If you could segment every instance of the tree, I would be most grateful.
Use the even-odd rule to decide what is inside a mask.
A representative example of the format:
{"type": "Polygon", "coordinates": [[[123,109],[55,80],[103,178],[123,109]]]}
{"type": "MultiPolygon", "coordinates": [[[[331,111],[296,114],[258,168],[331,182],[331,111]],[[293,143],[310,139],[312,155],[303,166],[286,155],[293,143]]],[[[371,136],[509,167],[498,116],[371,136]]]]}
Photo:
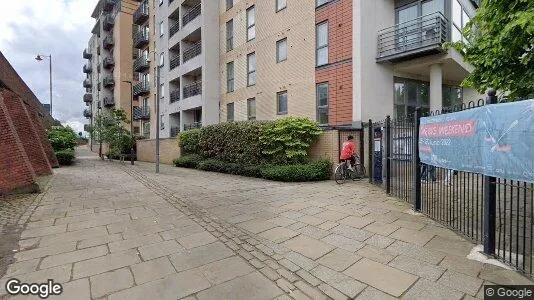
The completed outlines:
{"type": "Polygon", "coordinates": [[[90,130],[91,137],[97,142],[107,143],[109,146],[109,150],[108,157],[117,158],[120,154],[129,153],[134,141],[132,134],[124,128],[124,124],[129,124],[125,111],[118,109],[120,110],[112,110],[111,114],[100,114],[95,119],[94,124],[90,130]]]}
{"type": "Polygon", "coordinates": [[[65,126],[53,126],[48,132],[48,139],[54,151],[69,150],[73,150],[77,144],[77,137],[73,130],[69,126],[63,127],[65,126]]]}
{"type": "Polygon", "coordinates": [[[449,44],[464,56],[466,61],[473,65],[475,69],[464,81],[462,85],[475,88],[478,92],[483,93],[489,88],[494,88],[508,92],[511,99],[528,97],[534,95],[534,0],[483,0],[475,16],[463,30],[464,41],[449,44]]]}

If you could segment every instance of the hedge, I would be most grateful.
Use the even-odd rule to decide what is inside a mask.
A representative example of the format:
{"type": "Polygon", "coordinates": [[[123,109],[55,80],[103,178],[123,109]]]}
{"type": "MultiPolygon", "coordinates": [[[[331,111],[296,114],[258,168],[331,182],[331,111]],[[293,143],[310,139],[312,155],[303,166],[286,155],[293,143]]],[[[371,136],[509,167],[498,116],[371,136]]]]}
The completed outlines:
{"type": "Polygon", "coordinates": [[[193,129],[191,130],[185,131],[179,134],[178,138],[179,140],[179,145],[181,149],[182,154],[200,154],[200,149],[199,142],[201,131],[200,129],[193,129]]]}
{"type": "Polygon", "coordinates": [[[200,155],[196,154],[189,154],[187,155],[183,155],[179,158],[175,159],[173,162],[176,167],[193,168],[197,168],[198,164],[202,161],[202,157],[200,155]]]}
{"type": "Polygon", "coordinates": [[[62,165],[71,165],[75,156],[75,154],[74,150],[70,149],[66,149],[68,150],[64,150],[56,151],[55,154],[59,164],[62,165]]]}

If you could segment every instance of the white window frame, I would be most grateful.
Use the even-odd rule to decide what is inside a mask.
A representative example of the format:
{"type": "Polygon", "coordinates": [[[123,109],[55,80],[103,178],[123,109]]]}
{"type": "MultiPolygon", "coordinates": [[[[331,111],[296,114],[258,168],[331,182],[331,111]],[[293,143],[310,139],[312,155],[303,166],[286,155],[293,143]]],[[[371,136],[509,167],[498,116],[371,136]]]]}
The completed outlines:
{"type": "Polygon", "coordinates": [[[255,6],[253,5],[246,10],[246,14],[247,34],[247,42],[250,41],[254,40],[256,36],[255,23],[255,6]],[[251,22],[251,14],[252,16],[253,22],[252,24],[251,22]]]}

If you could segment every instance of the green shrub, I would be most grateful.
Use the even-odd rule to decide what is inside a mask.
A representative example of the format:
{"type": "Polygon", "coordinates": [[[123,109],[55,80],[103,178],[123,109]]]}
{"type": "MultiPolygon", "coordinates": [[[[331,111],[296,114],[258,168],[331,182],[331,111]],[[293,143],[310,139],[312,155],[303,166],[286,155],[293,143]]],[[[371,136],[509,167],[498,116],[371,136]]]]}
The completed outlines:
{"type": "Polygon", "coordinates": [[[303,163],[308,161],[309,151],[313,142],[323,133],[316,122],[304,117],[286,117],[288,118],[279,119],[273,122],[266,124],[260,138],[263,152],[269,159],[268,160],[276,164],[297,163],[303,163]]]}
{"type": "Polygon", "coordinates": [[[293,182],[316,181],[327,180],[330,178],[331,168],[331,162],[324,160],[321,161],[317,161],[304,164],[280,165],[270,165],[263,168],[261,174],[264,179],[288,182],[293,182]]]}
{"type": "Polygon", "coordinates": [[[68,150],[64,150],[56,151],[55,154],[59,164],[62,165],[71,165],[75,156],[74,150],[70,149],[66,149],[68,150]]]}
{"type": "Polygon", "coordinates": [[[202,157],[200,155],[196,154],[189,154],[187,155],[183,155],[179,158],[175,159],[173,162],[176,167],[193,168],[197,168],[198,164],[202,161],[202,157]]]}
{"type": "Polygon", "coordinates": [[[178,139],[179,145],[183,154],[200,154],[200,150],[199,141],[201,133],[201,129],[194,129],[192,130],[184,131],[179,134],[178,139]]]}
{"type": "Polygon", "coordinates": [[[73,130],[69,127],[57,126],[53,126],[48,132],[48,139],[54,151],[58,151],[70,149],[74,149],[77,144],[77,136],[73,130]]]}
{"type": "Polygon", "coordinates": [[[198,164],[197,169],[201,170],[208,171],[238,175],[246,176],[251,177],[261,177],[261,173],[262,165],[245,165],[237,163],[226,162],[214,159],[206,159],[198,164]]]}

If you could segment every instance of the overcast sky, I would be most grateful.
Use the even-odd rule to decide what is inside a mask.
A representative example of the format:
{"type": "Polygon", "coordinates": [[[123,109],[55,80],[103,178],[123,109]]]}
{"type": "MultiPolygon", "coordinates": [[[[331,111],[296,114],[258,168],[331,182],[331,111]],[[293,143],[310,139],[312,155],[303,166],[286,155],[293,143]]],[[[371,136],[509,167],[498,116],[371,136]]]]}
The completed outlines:
{"type": "Polygon", "coordinates": [[[34,58],[38,54],[48,55],[52,53],[53,63],[53,115],[63,123],[71,126],[76,132],[83,131],[83,125],[87,120],[81,116],[85,105],[82,100],[84,92],[82,85],[83,78],[82,67],[85,61],[82,57],[82,53],[90,37],[94,21],[90,16],[98,0],[2,0],[2,6],[0,10],[0,49],[22,78],[36,95],[42,103],[49,103],[49,80],[48,61],[37,62],[34,58]]]}

